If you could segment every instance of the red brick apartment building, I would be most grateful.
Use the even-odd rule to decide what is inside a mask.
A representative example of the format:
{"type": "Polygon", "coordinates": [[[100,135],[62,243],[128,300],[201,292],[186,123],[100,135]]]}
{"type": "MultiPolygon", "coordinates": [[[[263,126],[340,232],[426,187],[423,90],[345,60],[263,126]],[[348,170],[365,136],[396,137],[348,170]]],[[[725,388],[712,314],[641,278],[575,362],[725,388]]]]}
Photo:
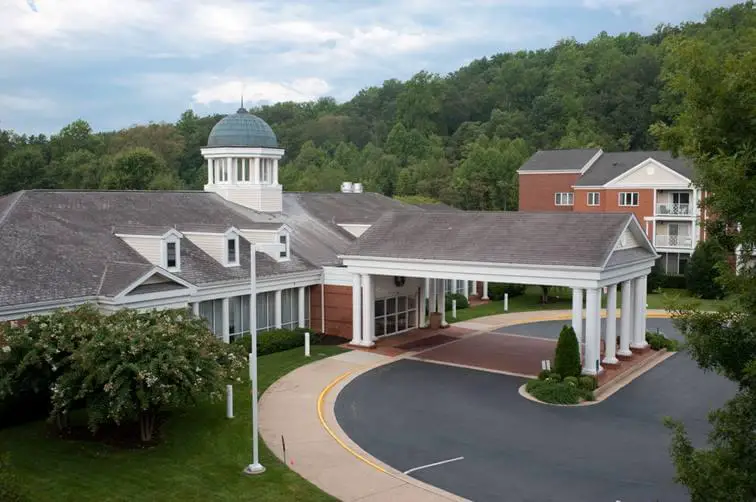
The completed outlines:
{"type": "Polygon", "coordinates": [[[662,258],[658,262],[660,269],[669,274],[682,274],[697,243],[706,237],[703,223],[706,218],[699,207],[702,192],[692,185],[693,168],[688,160],[674,157],[667,151],[640,151],[607,153],[599,149],[539,150],[519,170],[519,211],[578,212],[633,212],[662,258]]]}

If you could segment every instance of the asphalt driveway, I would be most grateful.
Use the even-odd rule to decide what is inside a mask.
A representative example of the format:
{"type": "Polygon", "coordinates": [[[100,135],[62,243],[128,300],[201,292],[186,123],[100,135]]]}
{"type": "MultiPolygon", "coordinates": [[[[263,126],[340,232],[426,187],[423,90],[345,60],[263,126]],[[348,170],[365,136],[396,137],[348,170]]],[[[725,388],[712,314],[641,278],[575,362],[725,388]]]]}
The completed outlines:
{"type": "Polygon", "coordinates": [[[516,393],[523,380],[515,377],[404,359],[359,376],[340,393],[336,403],[336,416],[345,433],[372,455],[401,471],[452,459],[463,459],[411,472],[411,476],[475,501],[548,502],[612,502],[689,501],[686,490],[673,482],[674,470],[668,455],[669,431],[662,426],[662,418],[670,415],[685,422],[695,442],[702,443],[709,428],[705,415],[712,408],[721,406],[735,391],[735,386],[717,375],[704,373],[684,354],[677,354],[598,405],[572,408],[546,406],[526,400],[516,393]]]}

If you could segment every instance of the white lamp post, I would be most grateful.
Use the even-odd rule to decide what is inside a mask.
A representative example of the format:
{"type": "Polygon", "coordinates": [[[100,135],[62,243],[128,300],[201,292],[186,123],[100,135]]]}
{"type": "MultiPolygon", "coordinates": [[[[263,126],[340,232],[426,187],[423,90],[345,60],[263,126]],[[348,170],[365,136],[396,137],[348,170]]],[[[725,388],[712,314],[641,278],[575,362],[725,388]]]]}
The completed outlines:
{"type": "Polygon", "coordinates": [[[253,443],[252,456],[252,462],[244,470],[245,474],[253,475],[263,473],[266,469],[259,463],[258,426],[258,403],[257,350],[256,309],[256,251],[254,243],[250,243],[250,322],[251,352],[249,355],[249,367],[251,386],[252,438],[253,443]]]}

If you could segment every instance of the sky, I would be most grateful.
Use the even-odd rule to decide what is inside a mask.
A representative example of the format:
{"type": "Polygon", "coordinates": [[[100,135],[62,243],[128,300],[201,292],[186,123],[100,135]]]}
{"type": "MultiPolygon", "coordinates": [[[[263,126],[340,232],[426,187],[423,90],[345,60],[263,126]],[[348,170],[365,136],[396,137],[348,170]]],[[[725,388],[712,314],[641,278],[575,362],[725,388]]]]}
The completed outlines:
{"type": "Polygon", "coordinates": [[[95,130],[117,130],[137,123],[175,121],[184,110],[193,109],[198,115],[235,112],[243,91],[246,105],[309,100],[328,95],[343,103],[363,88],[391,78],[407,79],[421,70],[446,74],[478,58],[512,50],[546,48],[569,36],[585,42],[604,30],[611,34],[632,31],[649,34],[659,24],[701,19],[708,10],[737,3],[713,0],[417,0],[0,0],[0,129],[12,129],[20,133],[54,133],[78,118],[86,119],[95,130]]]}

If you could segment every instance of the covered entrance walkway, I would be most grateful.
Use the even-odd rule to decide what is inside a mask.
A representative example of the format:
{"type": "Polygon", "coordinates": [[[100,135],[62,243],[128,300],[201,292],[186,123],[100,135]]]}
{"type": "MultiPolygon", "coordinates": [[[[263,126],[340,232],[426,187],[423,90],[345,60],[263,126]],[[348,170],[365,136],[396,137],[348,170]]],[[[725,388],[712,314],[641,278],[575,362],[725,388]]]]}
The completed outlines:
{"type": "Polygon", "coordinates": [[[341,259],[353,278],[352,297],[352,345],[374,347],[378,336],[415,325],[423,327],[429,324],[423,304],[427,297],[429,312],[441,316],[441,326],[446,325],[444,310],[447,280],[459,280],[568,287],[573,289],[572,324],[584,347],[583,373],[594,375],[603,371],[602,365],[616,365],[620,357],[630,357],[632,349],[644,349],[646,325],[646,278],[658,256],[633,214],[545,213],[461,213],[395,213],[386,215],[361,236],[341,259]],[[376,301],[376,281],[390,280],[411,287],[405,299],[376,301]],[[616,299],[620,293],[622,317],[618,331],[615,323],[608,323],[604,334],[600,320],[602,291],[606,291],[607,317],[616,318],[616,299]],[[602,357],[602,337],[606,349],[602,357]]]}

